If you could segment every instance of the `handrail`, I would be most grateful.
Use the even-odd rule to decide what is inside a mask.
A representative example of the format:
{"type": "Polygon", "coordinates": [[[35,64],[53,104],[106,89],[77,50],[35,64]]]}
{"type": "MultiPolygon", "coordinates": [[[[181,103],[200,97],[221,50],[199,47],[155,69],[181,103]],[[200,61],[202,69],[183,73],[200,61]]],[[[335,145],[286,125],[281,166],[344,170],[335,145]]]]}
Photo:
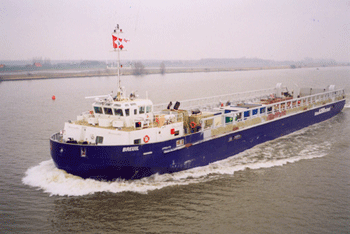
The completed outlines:
{"type": "Polygon", "coordinates": [[[56,132],[58,133],[53,134],[50,139],[51,139],[55,141],[60,141],[62,138],[62,134],[60,132],[56,132]]]}
{"type": "Polygon", "coordinates": [[[156,127],[163,126],[178,122],[183,122],[183,115],[169,110],[170,111],[165,111],[153,112],[153,119],[150,125],[152,127],[156,127]]]}
{"type": "MultiPolygon", "coordinates": [[[[265,96],[267,96],[276,90],[275,88],[271,88],[269,89],[265,89],[253,91],[234,93],[214,96],[202,98],[184,100],[180,101],[181,105],[181,109],[190,109],[195,107],[210,106],[216,105],[219,106],[220,102],[223,100],[232,102],[235,101],[245,100],[249,99],[253,100],[255,99],[259,99],[265,96]]],[[[166,109],[168,103],[163,103],[159,104],[153,105],[154,110],[161,110],[166,109]]]]}
{"type": "Polygon", "coordinates": [[[338,89],[340,90],[329,91],[321,93],[306,96],[299,98],[286,100],[266,105],[262,105],[254,108],[233,112],[228,113],[224,113],[224,109],[222,109],[221,120],[221,124],[214,126],[215,122],[214,120],[210,126],[205,126],[205,122],[209,120],[213,120],[219,116],[214,116],[208,117],[201,119],[202,131],[215,128],[224,127],[231,124],[232,125],[241,122],[243,123],[250,119],[254,119],[258,117],[266,116],[267,121],[287,115],[289,115],[288,111],[291,110],[300,111],[301,109],[298,110],[297,108],[306,107],[309,109],[319,105],[326,104],[324,103],[320,104],[319,102],[334,102],[337,97],[342,97],[345,93],[345,89],[338,89]],[[226,117],[232,117],[232,121],[226,123],[226,117]],[[243,115],[249,111],[249,116],[243,115]],[[264,112],[261,112],[261,109],[264,109],[264,112]],[[257,114],[253,114],[254,111],[257,114]]]}

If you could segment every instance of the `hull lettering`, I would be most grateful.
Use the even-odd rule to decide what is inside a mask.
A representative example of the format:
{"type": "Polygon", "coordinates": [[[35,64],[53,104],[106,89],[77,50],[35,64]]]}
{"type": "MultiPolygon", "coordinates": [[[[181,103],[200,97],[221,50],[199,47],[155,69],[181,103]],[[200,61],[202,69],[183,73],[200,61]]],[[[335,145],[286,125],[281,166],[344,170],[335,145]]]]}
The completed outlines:
{"type": "Polygon", "coordinates": [[[315,116],[316,116],[323,113],[329,112],[331,109],[331,107],[327,108],[323,108],[319,109],[316,113],[315,111],[315,116]]]}
{"type": "Polygon", "coordinates": [[[139,149],[139,147],[138,146],[134,146],[132,147],[124,147],[122,151],[123,152],[127,152],[138,151],[139,149]]]}

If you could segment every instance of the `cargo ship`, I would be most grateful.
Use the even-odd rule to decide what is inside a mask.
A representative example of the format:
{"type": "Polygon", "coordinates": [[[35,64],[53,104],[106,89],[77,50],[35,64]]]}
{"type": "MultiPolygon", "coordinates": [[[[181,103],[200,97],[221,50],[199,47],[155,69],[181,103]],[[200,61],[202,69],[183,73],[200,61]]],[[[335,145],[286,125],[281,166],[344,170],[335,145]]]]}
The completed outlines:
{"type": "MultiPolygon", "coordinates": [[[[248,92],[222,95],[211,97],[181,101],[173,101],[156,105],[148,98],[142,99],[134,92],[128,95],[120,84],[120,78],[118,74],[118,92],[106,95],[93,97],[92,109],[79,115],[75,121],[69,121],[64,124],[64,129],[54,134],[50,138],[51,155],[56,167],[77,176],[99,180],[138,179],[156,174],[172,173],[197,167],[205,166],[214,162],[225,159],[262,143],[275,139],[331,118],[341,112],[346,102],[345,89],[337,89],[334,84],[323,88],[301,88],[291,91],[280,83],[273,88],[248,92]]],[[[113,40],[119,40],[120,28],[115,27],[113,40]]],[[[113,44],[118,56],[121,49],[118,44],[113,44]]],[[[118,72],[120,66],[118,60],[118,72]]]]}

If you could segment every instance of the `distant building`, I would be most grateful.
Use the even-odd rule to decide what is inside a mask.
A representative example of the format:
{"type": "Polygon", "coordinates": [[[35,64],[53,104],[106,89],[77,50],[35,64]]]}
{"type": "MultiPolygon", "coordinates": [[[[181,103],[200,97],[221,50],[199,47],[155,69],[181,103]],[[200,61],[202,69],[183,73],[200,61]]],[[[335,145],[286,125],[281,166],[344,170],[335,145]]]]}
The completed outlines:
{"type": "Polygon", "coordinates": [[[33,65],[33,66],[38,67],[42,67],[42,64],[37,62],[36,61],[33,65]]]}
{"type": "Polygon", "coordinates": [[[4,68],[6,66],[4,64],[0,64],[0,68],[4,68]]]}

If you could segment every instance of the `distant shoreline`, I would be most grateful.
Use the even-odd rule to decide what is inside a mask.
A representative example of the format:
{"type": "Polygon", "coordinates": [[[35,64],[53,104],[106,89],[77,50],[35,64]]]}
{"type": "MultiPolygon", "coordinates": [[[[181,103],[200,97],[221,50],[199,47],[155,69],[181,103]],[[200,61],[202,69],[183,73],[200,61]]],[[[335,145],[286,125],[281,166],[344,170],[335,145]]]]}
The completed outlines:
{"type": "MultiPolygon", "coordinates": [[[[77,72],[72,71],[58,72],[54,72],[51,70],[43,71],[40,73],[34,74],[29,71],[25,72],[10,74],[0,74],[0,81],[11,81],[26,80],[49,79],[72,78],[94,77],[109,76],[117,76],[118,74],[116,69],[95,69],[97,70],[92,70],[77,72]]],[[[170,68],[166,68],[163,74],[180,73],[206,72],[221,72],[244,71],[260,70],[283,69],[294,69],[289,66],[277,66],[273,67],[254,67],[232,68],[176,68],[178,67],[170,68]]],[[[162,73],[161,69],[157,68],[144,68],[142,74],[137,76],[142,76],[150,74],[160,74],[162,73]]],[[[133,69],[127,68],[123,68],[120,72],[120,76],[133,75],[133,69]]],[[[314,67],[316,68],[319,66],[308,66],[303,68],[310,68],[314,67]]],[[[327,66],[330,67],[339,67],[337,66],[327,66]]]]}

